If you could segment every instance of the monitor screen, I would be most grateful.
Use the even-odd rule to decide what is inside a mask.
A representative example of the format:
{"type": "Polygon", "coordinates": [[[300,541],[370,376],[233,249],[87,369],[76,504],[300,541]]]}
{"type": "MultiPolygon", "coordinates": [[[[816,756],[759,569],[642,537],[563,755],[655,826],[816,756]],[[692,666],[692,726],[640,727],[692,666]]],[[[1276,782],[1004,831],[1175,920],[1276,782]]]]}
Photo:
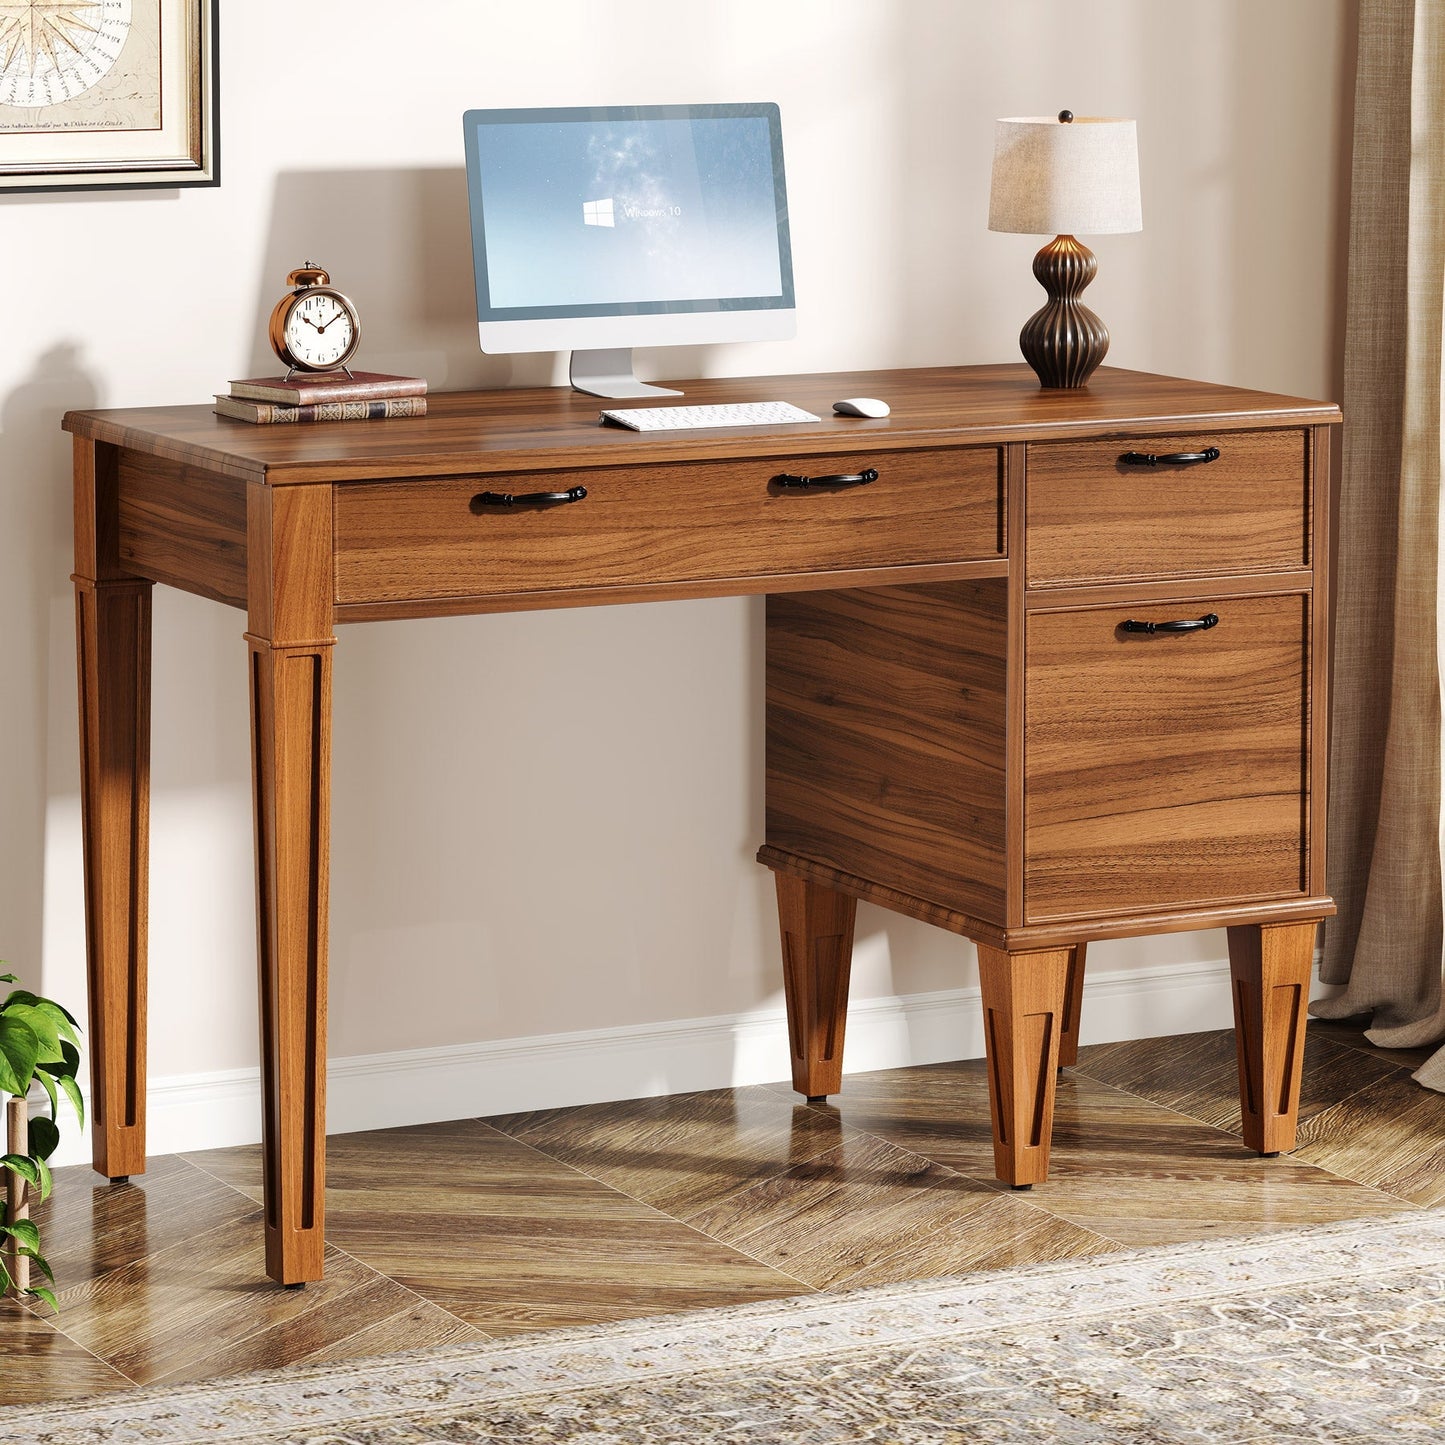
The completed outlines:
{"type": "Polygon", "coordinates": [[[472,110],[464,118],[479,327],[484,351],[517,351],[756,339],[792,334],[793,283],[778,107],[773,103],[581,109],[472,110]]]}

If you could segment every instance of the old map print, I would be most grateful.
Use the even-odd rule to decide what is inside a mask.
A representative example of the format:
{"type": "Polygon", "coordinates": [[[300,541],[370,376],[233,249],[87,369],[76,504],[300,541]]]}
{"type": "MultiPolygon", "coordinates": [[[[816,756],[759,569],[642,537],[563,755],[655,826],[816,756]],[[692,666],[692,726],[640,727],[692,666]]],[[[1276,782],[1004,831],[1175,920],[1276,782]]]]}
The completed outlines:
{"type": "Polygon", "coordinates": [[[0,133],[155,130],[161,123],[160,0],[0,0],[0,133]]]}

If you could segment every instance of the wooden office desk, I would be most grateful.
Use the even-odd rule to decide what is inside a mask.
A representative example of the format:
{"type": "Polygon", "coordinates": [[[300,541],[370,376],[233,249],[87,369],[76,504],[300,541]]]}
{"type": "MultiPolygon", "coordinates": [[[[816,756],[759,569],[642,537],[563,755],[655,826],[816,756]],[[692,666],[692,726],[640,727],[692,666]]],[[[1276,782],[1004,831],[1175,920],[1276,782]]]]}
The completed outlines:
{"type": "Polygon", "coordinates": [[[1045,1179],[1056,1067],[1074,1058],[1085,939],[1228,925],[1246,1142],[1263,1153],[1293,1147],[1310,962],[1317,921],[1334,910],[1324,888],[1327,487],[1331,405],[1105,369],[1082,391],[1043,392],[1024,365],[689,383],[688,403],[786,398],[823,416],[819,424],[646,436],[596,425],[597,401],[558,388],[433,396],[427,419],[288,427],[220,420],[206,405],[67,414],[75,440],[76,562],[95,1166],[113,1179],[144,1170],[150,589],[158,581],[247,611],[255,792],[268,1273],[285,1284],[320,1278],[322,1267],[331,659],[337,622],[767,592],[767,864],[777,876],[795,1086],[814,1099],[838,1090],[855,899],[866,898],[973,938],[979,945],[998,1175],[1018,1187],[1045,1179]],[[886,421],[834,418],[832,400],[874,394],[893,405],[886,421]],[[783,485],[786,474],[825,479],[806,488],[783,485]]]}

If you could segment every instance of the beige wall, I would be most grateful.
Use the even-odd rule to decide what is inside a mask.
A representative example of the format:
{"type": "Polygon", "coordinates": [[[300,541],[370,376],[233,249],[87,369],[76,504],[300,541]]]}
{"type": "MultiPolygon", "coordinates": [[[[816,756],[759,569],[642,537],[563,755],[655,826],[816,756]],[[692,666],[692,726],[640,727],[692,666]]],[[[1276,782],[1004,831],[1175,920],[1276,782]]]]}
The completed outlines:
{"type": "MultiPolygon", "coordinates": [[[[208,192],[0,198],[0,251],[7,281],[0,353],[0,954],[64,999],[84,996],[69,559],[68,448],[57,427],[64,408],[204,400],[227,379],[268,369],[264,320],[289,267],[315,257],[362,307],[367,367],[424,373],[436,388],[560,380],[557,357],[483,358],[475,343],[459,115],[469,106],[777,98],[783,108],[799,301],[797,341],[645,355],[655,376],[1011,360],[1019,324],[1041,299],[1028,268],[1037,241],[984,230],[992,118],[1060,109],[1138,117],[1146,230],[1096,241],[1102,271],[1088,298],[1114,331],[1113,363],[1317,396],[1336,393],[1342,152],[1348,119],[1350,0],[977,0],[532,0],[528,5],[429,0],[402,13],[378,0],[312,0],[301,36],[294,3],[228,0],[222,7],[222,187],[208,192]]],[[[776,999],[778,965],[768,876],[751,861],[762,831],[760,601],[729,600],[346,628],[336,657],[333,1056],[730,1013],[776,999]]],[[[243,617],[162,589],[156,596],[152,919],[153,1075],[242,1067],[256,1058],[243,617]]],[[[953,938],[867,908],[861,912],[858,995],[909,994],[967,983],[972,951],[953,938]]],[[[1096,968],[1222,956],[1217,936],[1192,935],[1098,947],[1096,968]]]]}

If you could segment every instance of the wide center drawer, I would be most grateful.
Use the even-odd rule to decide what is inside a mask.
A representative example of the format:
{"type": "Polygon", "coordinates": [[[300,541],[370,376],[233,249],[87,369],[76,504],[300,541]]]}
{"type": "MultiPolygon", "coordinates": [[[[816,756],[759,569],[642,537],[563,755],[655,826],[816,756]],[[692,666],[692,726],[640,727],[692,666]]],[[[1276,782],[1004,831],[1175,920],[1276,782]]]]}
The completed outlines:
{"type": "Polygon", "coordinates": [[[497,477],[455,477],[338,485],[335,495],[336,600],[341,604],[663,584],[996,558],[1003,554],[1003,470],[998,448],[982,447],[599,468],[497,477]],[[878,478],[867,485],[784,487],[776,480],[782,473],[820,478],[857,475],[874,468],[878,478]],[[558,504],[526,502],[535,492],[564,493],[585,490],[582,499],[558,504]],[[510,507],[487,502],[483,494],[511,494],[520,499],[510,507]]]}
{"type": "Polygon", "coordinates": [[[1027,452],[1027,573],[1030,586],[1300,570],[1309,567],[1309,432],[1297,428],[1285,430],[1177,433],[1101,441],[1033,444],[1027,452]]]}

